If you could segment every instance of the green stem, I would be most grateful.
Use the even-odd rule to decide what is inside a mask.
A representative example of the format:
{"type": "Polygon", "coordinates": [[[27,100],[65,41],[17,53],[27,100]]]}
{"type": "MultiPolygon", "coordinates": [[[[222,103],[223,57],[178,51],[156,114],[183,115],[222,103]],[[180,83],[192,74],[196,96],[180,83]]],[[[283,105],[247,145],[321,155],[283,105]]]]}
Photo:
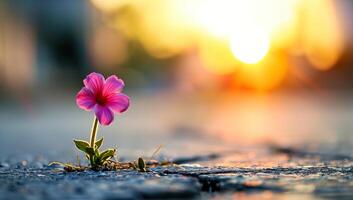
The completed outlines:
{"type": "Polygon", "coordinates": [[[98,127],[98,120],[95,116],[94,119],[91,131],[90,138],[90,145],[93,149],[95,147],[96,135],[97,135],[98,127]]]}
{"type": "MultiPolygon", "coordinates": [[[[98,121],[97,117],[94,117],[94,119],[91,131],[90,138],[90,146],[93,148],[95,148],[96,137],[98,129],[98,121]]],[[[95,167],[94,156],[92,155],[90,155],[89,158],[91,165],[92,169],[93,168],[95,167]]]]}

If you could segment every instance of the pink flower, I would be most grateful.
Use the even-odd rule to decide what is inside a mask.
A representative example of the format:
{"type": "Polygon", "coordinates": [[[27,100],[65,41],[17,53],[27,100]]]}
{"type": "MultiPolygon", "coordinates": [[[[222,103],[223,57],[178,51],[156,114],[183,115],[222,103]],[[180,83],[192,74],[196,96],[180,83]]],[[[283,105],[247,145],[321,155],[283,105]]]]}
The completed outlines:
{"type": "Polygon", "coordinates": [[[98,73],[92,72],[83,80],[84,86],[78,93],[76,97],[76,102],[79,107],[84,110],[89,111],[93,110],[101,125],[109,125],[114,119],[114,113],[121,113],[127,110],[129,106],[129,97],[122,93],[124,86],[124,82],[115,75],[110,76],[105,80],[104,76],[98,73]]]}

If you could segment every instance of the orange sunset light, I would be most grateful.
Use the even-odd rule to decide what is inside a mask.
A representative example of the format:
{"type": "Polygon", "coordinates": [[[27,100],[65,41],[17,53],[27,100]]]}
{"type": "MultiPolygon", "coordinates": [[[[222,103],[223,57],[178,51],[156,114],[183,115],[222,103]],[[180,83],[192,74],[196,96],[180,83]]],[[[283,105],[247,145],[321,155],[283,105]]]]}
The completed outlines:
{"type": "Polygon", "coordinates": [[[327,70],[333,67],[341,57],[344,47],[344,37],[337,9],[333,0],[249,0],[245,1],[241,0],[123,0],[119,1],[109,0],[102,1],[98,0],[90,0],[98,9],[107,15],[107,23],[121,32],[126,38],[140,42],[147,52],[157,58],[166,58],[181,54],[191,48],[196,48],[199,57],[205,70],[215,75],[231,75],[239,83],[252,88],[266,90],[276,87],[285,79],[288,69],[296,66],[288,61],[299,57],[307,60],[308,65],[319,70],[327,70]]]}

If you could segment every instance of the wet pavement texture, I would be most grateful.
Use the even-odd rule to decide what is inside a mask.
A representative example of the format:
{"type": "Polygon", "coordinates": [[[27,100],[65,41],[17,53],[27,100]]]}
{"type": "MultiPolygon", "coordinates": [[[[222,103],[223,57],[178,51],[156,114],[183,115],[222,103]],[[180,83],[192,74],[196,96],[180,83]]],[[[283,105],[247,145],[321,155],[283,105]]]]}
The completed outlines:
{"type": "MultiPolygon", "coordinates": [[[[296,153],[291,149],[273,148],[255,155],[263,158],[259,163],[247,161],[249,153],[237,153],[231,152],[179,158],[172,159],[178,164],[170,166],[161,166],[150,168],[148,172],[139,172],[135,170],[103,171],[97,172],[88,170],[84,172],[64,172],[62,167],[58,165],[48,166],[48,162],[43,157],[29,158],[17,162],[15,158],[2,161],[0,165],[0,199],[101,199],[105,200],[124,199],[251,199],[280,199],[284,198],[327,199],[353,199],[353,160],[350,156],[336,155],[329,155],[305,152],[296,153]]],[[[252,160],[257,151],[253,151],[251,157],[252,160]]]]}

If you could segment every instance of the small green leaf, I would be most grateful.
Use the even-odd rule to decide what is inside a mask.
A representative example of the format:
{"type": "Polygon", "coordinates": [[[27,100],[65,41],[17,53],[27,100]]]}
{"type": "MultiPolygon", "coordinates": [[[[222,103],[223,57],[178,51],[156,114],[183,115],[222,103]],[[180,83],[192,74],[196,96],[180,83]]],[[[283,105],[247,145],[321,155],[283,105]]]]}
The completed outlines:
{"type": "Polygon", "coordinates": [[[74,142],[77,148],[82,151],[86,152],[86,148],[90,146],[88,142],[81,140],[74,140],[74,142]]]}
{"type": "Polygon", "coordinates": [[[115,149],[109,149],[107,150],[106,150],[100,154],[100,158],[103,162],[104,161],[114,156],[116,151],[115,149]]]}
{"type": "Polygon", "coordinates": [[[95,142],[95,146],[97,149],[100,148],[103,142],[103,138],[101,138],[101,139],[95,142]]]}
{"type": "Polygon", "coordinates": [[[101,156],[100,155],[99,151],[96,147],[94,150],[94,155],[97,157],[101,156]]]}
{"type": "Polygon", "coordinates": [[[95,149],[91,147],[86,147],[84,152],[85,152],[90,155],[92,156],[95,155],[95,149]]]}

